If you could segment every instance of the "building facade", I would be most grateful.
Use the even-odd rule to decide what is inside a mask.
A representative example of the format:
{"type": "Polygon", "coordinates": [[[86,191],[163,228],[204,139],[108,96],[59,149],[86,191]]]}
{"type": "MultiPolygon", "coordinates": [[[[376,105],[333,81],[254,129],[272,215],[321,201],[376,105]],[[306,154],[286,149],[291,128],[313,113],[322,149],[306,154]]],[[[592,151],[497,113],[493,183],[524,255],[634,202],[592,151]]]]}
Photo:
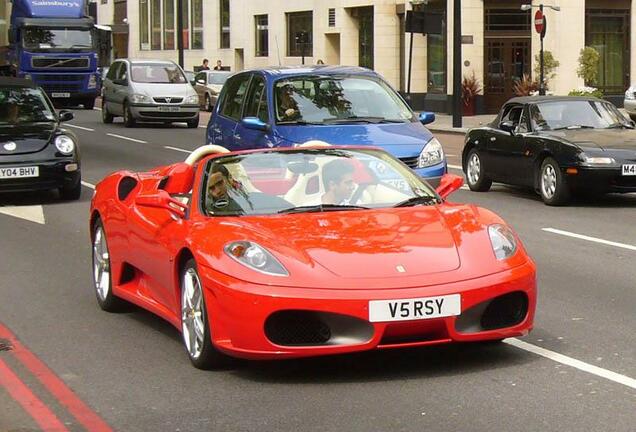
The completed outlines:
{"type": "Polygon", "coordinates": [[[4,46],[8,44],[8,32],[10,17],[10,4],[6,1],[0,1],[0,47],[4,46]]]}
{"type": "MultiPolygon", "coordinates": [[[[320,60],[327,64],[359,65],[372,68],[381,74],[396,88],[405,93],[410,89],[411,103],[415,108],[449,112],[452,89],[452,70],[453,0],[429,0],[419,7],[438,12],[443,17],[442,34],[413,34],[412,60],[409,84],[409,58],[411,35],[404,32],[406,11],[413,7],[409,0],[272,0],[265,2],[250,0],[182,0],[183,30],[186,69],[194,69],[206,57],[213,65],[218,59],[231,70],[280,65],[314,64],[320,60]]],[[[555,76],[548,81],[549,90],[556,94],[564,94],[585,84],[577,74],[579,52],[585,46],[595,47],[601,56],[598,87],[614,101],[620,103],[632,76],[636,76],[635,34],[632,29],[636,23],[636,14],[632,13],[636,0],[546,0],[546,4],[559,5],[560,11],[546,9],[547,29],[544,46],[559,63],[555,76]]],[[[515,94],[514,85],[525,74],[534,79],[540,43],[533,24],[534,11],[521,11],[521,0],[462,0],[462,74],[467,77],[474,73],[482,88],[477,102],[479,112],[495,112],[503,101],[515,94]]],[[[98,0],[98,22],[122,30],[113,45],[115,57],[158,58],[177,60],[177,0],[98,0]]]]}

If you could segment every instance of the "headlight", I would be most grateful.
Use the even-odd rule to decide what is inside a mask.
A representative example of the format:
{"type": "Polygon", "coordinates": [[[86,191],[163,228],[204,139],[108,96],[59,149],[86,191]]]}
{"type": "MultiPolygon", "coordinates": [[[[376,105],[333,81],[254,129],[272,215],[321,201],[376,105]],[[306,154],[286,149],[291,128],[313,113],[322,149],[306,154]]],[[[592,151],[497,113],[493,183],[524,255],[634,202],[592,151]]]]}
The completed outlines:
{"type": "Polygon", "coordinates": [[[68,155],[72,154],[75,148],[75,144],[72,138],[66,135],[60,135],[55,138],[54,143],[57,149],[63,154],[68,155]]]}
{"type": "Polygon", "coordinates": [[[499,261],[513,256],[517,248],[517,244],[516,239],[511,229],[506,226],[499,224],[493,224],[488,227],[488,231],[491,243],[495,256],[499,261]]]}
{"type": "Polygon", "coordinates": [[[151,103],[151,99],[147,96],[142,94],[134,94],[130,96],[130,101],[133,103],[151,103]]]}
{"type": "Polygon", "coordinates": [[[615,163],[615,159],[608,157],[599,157],[595,156],[591,157],[584,154],[582,154],[581,157],[583,161],[584,162],[588,164],[599,165],[606,165],[615,163]]]}
{"type": "Polygon", "coordinates": [[[444,154],[441,143],[435,138],[432,138],[426,145],[419,156],[418,164],[418,168],[422,168],[427,167],[441,163],[444,159],[444,154]]]}
{"type": "Polygon", "coordinates": [[[634,89],[633,89],[630,87],[625,93],[625,99],[632,100],[636,99],[636,98],[634,95],[634,89]]]}
{"type": "Polygon", "coordinates": [[[32,80],[32,78],[31,74],[27,73],[23,75],[23,78],[28,80],[32,80]]]}
{"type": "Polygon", "coordinates": [[[95,75],[93,74],[92,73],[89,77],[88,86],[89,90],[91,88],[96,88],[97,84],[97,80],[95,75]]]}
{"type": "Polygon", "coordinates": [[[184,103],[187,104],[198,104],[199,101],[198,96],[199,95],[193,95],[186,97],[184,103]]]}
{"type": "Polygon", "coordinates": [[[277,276],[289,276],[288,272],[278,260],[268,251],[256,243],[247,241],[238,241],[227,244],[224,250],[227,255],[245,266],[262,273],[277,276]]]}

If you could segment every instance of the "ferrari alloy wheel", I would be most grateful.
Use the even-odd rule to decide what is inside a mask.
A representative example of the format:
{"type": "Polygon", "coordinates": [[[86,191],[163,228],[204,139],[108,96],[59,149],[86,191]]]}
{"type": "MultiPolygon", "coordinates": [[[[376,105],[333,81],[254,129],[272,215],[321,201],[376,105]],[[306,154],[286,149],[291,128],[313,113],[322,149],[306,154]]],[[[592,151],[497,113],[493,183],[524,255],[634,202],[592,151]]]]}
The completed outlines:
{"type": "Polygon", "coordinates": [[[186,264],[181,276],[181,312],[182,334],[185,347],[192,364],[198,369],[208,369],[221,366],[226,357],[218,352],[212,344],[202,286],[194,260],[189,260],[186,264]]]}
{"type": "Polygon", "coordinates": [[[567,184],[557,162],[553,158],[549,157],[542,162],[539,174],[539,191],[545,204],[553,206],[563,205],[570,199],[570,192],[567,184]]]}
{"type": "Polygon", "coordinates": [[[483,171],[483,167],[479,153],[476,149],[471,149],[467,158],[466,175],[469,188],[473,191],[485,192],[489,190],[492,184],[492,181],[486,177],[483,171]]]}
{"type": "Polygon", "coordinates": [[[121,305],[121,300],[113,295],[112,290],[111,263],[105,232],[102,223],[98,220],[95,225],[93,232],[93,246],[92,250],[94,287],[95,287],[97,300],[100,307],[106,311],[116,311],[121,305]]]}

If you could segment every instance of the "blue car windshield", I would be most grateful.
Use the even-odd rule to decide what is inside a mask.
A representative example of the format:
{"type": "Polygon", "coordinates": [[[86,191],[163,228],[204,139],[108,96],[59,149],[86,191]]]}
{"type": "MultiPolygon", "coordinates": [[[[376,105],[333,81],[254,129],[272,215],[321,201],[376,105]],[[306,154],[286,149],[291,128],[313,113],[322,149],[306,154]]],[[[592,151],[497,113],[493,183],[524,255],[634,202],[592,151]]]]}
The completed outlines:
{"type": "Polygon", "coordinates": [[[394,90],[382,81],[371,77],[357,76],[334,76],[308,75],[279,80],[275,83],[274,90],[276,118],[278,124],[330,124],[362,122],[376,123],[383,122],[405,122],[413,120],[413,113],[394,90]]]}

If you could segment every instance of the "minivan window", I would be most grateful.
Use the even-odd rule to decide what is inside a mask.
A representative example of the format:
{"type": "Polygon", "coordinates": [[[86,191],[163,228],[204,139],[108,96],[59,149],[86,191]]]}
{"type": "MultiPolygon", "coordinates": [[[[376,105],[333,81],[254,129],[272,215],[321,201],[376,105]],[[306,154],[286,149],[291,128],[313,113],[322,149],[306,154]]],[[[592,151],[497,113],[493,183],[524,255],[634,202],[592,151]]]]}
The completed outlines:
{"type": "Polygon", "coordinates": [[[221,115],[231,118],[238,121],[240,119],[242,103],[250,80],[250,75],[242,75],[228,81],[226,93],[223,99],[223,103],[221,109],[221,115]]]}
{"type": "Polygon", "coordinates": [[[131,65],[131,77],[132,81],[140,83],[171,84],[184,84],[188,82],[182,71],[176,64],[170,63],[136,63],[131,65]]]}
{"type": "Polygon", "coordinates": [[[267,109],[267,101],[265,89],[265,82],[263,78],[259,76],[255,76],[250,87],[245,110],[244,117],[257,117],[262,121],[267,123],[269,119],[267,109]]]}
{"type": "Polygon", "coordinates": [[[116,79],[117,74],[122,63],[120,62],[116,62],[118,63],[115,63],[110,67],[108,72],[107,74],[107,78],[111,80],[116,79]]]}

